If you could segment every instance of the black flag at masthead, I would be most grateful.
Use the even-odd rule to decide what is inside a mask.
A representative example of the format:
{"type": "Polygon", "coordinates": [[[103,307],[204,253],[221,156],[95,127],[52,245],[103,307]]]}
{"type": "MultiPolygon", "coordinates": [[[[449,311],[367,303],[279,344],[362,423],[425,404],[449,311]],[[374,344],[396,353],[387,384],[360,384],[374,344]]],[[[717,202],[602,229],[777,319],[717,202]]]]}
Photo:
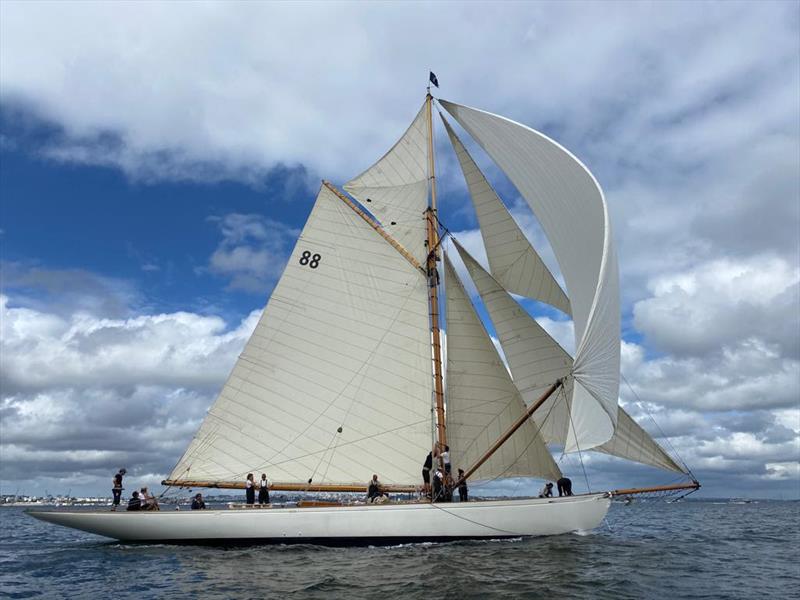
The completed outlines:
{"type": "Polygon", "coordinates": [[[429,79],[432,84],[436,87],[438,88],[439,86],[437,78],[435,74],[431,71],[429,74],[429,79]]]}

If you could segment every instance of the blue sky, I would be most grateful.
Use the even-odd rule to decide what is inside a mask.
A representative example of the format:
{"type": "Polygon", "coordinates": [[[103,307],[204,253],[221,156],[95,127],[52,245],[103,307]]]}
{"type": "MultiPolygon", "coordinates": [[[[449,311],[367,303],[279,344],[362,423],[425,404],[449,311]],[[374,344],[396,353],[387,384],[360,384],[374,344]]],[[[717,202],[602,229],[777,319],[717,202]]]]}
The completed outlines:
{"type": "MultiPolygon", "coordinates": [[[[2,490],[102,492],[110,473],[125,463],[140,480],[155,484],[177,460],[250,333],[312,204],[320,178],[340,183],[362,171],[389,148],[419,110],[429,67],[438,74],[442,97],[505,115],[543,131],[569,148],[592,170],[606,192],[618,247],[623,301],[623,373],[713,495],[800,497],[800,262],[798,258],[800,141],[800,17],[796,3],[707,3],[702,11],[680,3],[388,4],[93,4],[4,2],[0,7],[0,248],[3,279],[0,480],[2,490]]],[[[483,250],[458,168],[439,128],[437,149],[442,220],[477,257],[483,250]]],[[[514,190],[485,156],[474,154],[546,261],[556,264],[540,229],[514,190]]],[[[669,476],[599,458],[589,461],[593,487],[666,480],[669,476]]],[[[557,314],[529,305],[555,337],[569,346],[570,328],[557,314]]],[[[623,385],[622,402],[633,401],[623,385]]]]}

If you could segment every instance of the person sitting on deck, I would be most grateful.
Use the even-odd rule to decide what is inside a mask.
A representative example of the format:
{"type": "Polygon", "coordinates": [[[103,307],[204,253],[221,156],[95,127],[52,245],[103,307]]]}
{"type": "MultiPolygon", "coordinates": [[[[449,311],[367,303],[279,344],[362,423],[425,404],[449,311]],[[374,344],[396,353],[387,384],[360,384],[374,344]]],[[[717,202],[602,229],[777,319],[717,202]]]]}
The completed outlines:
{"type": "Polygon", "coordinates": [[[145,510],[156,511],[160,510],[157,500],[155,496],[150,495],[147,487],[143,487],[140,491],[141,510],[145,510]]]}
{"type": "Polygon", "coordinates": [[[460,502],[468,502],[468,489],[466,479],[464,479],[464,470],[459,468],[458,471],[458,481],[460,482],[458,486],[459,498],[460,502]]]}
{"type": "Polygon", "coordinates": [[[127,506],[127,511],[141,511],[141,500],[139,497],[139,492],[134,490],[130,499],[127,506]]]}
{"type": "Polygon", "coordinates": [[[246,482],[245,486],[246,494],[246,504],[251,505],[255,504],[255,495],[254,478],[252,473],[248,473],[246,477],[246,482]]]}
{"type": "Polygon", "coordinates": [[[558,496],[572,496],[572,483],[570,479],[566,477],[561,477],[557,482],[558,496]]]}
{"type": "Polygon", "coordinates": [[[378,475],[373,473],[372,480],[368,483],[367,498],[368,502],[374,503],[376,502],[380,502],[379,498],[389,498],[388,494],[381,489],[381,485],[378,479],[378,475]]]}
{"type": "Polygon", "coordinates": [[[549,482],[545,484],[539,495],[540,498],[548,498],[553,496],[552,490],[553,486],[553,483],[549,482]]]}
{"type": "Polygon", "coordinates": [[[197,493],[192,502],[191,506],[191,510],[200,510],[207,509],[201,493],[197,493]]]}

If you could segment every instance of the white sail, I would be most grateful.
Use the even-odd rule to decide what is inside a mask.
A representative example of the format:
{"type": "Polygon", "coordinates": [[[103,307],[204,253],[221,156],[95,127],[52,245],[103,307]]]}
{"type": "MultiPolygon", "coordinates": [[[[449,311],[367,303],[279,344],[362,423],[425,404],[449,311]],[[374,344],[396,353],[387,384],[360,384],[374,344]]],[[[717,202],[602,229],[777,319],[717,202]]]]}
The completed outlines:
{"type": "Polygon", "coordinates": [[[235,480],[252,471],[266,472],[273,481],[300,482],[365,482],[376,472],[386,484],[419,484],[421,463],[431,446],[431,356],[426,278],[332,192],[323,186],[287,265],[252,336],[198,432],[169,478],[177,480],[235,480]]]}
{"type": "MultiPolygon", "coordinates": [[[[474,309],[449,259],[445,255],[445,271],[447,334],[447,435],[453,467],[466,469],[480,458],[525,411],[525,405],[489,336],[474,309]]],[[[534,423],[530,419],[473,474],[472,479],[482,480],[518,476],[537,476],[555,480],[560,477],[560,471],[549,452],[534,423]]]]}
{"type": "MultiPolygon", "coordinates": [[[[453,240],[454,245],[459,253],[486,307],[506,357],[515,384],[526,404],[534,403],[557,379],[567,377],[565,388],[567,398],[569,398],[573,381],[569,376],[572,366],[572,358],[499,284],[457,241],[453,240]]],[[[563,445],[566,441],[569,425],[569,408],[563,393],[558,392],[552,396],[532,415],[546,443],[563,445]]]]}
{"type": "Polygon", "coordinates": [[[405,133],[387,153],[367,170],[344,185],[344,189],[360,201],[370,212],[376,216],[387,231],[422,263],[427,255],[425,244],[427,223],[425,215],[428,206],[429,152],[429,128],[426,108],[424,105],[405,133]]]}
{"type": "Polygon", "coordinates": [[[678,465],[644,429],[620,406],[616,429],[611,440],[592,449],[610,455],[668,470],[686,474],[685,469],[678,465]]]}
{"type": "Polygon", "coordinates": [[[451,142],[458,158],[477,216],[492,275],[507,291],[546,303],[567,314],[571,312],[568,298],[470,155],[448,122],[442,117],[451,142]]]}
{"type": "Polygon", "coordinates": [[[607,208],[601,187],[585,166],[563,147],[537,131],[500,116],[448,102],[440,102],[483,148],[514,184],[538,218],[553,248],[566,283],[575,327],[576,351],[573,373],[572,422],[573,431],[568,440],[568,449],[595,447],[611,439],[617,421],[620,355],[620,329],[618,272],[607,208]]]}
{"type": "MultiPolygon", "coordinates": [[[[533,403],[554,380],[569,373],[573,359],[454,239],[456,246],[483,300],[496,331],[516,385],[527,404],[533,403]]],[[[650,435],[633,420],[622,407],[618,407],[618,423],[610,440],[591,449],[644,464],[675,471],[684,472],[650,435]]],[[[533,416],[546,442],[564,446],[569,452],[570,418],[572,400],[569,395],[572,378],[567,378],[566,383],[567,397],[555,396],[544,403],[533,416]]],[[[590,448],[577,443],[581,451],[590,448]]]]}

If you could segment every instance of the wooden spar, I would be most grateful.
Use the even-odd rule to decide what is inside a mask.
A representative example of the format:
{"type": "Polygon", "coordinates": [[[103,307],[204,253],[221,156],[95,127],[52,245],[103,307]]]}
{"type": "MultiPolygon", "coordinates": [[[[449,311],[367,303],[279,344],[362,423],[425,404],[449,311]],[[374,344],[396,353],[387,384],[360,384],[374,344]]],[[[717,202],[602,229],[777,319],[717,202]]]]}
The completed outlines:
{"type": "MultiPolygon", "coordinates": [[[[366,493],[368,485],[348,484],[317,484],[270,482],[269,487],[270,491],[318,492],[355,492],[366,493]]],[[[166,486],[188,488],[244,489],[246,485],[244,481],[208,481],[186,480],[165,480],[160,483],[166,486]]],[[[381,483],[381,489],[388,492],[401,493],[416,493],[419,489],[414,486],[385,484],[381,483]]]]}
{"type": "Polygon", "coordinates": [[[546,390],[544,394],[515,421],[506,431],[465,473],[454,485],[454,489],[462,482],[466,480],[485,462],[521,427],[542,404],[563,384],[563,379],[559,379],[546,390]]]}
{"type": "Polygon", "coordinates": [[[439,240],[436,201],[436,187],[434,153],[432,117],[432,96],[428,93],[426,99],[429,153],[430,205],[426,213],[427,219],[427,247],[429,252],[427,259],[427,274],[429,281],[429,306],[432,337],[432,345],[437,438],[440,451],[444,449],[447,442],[444,406],[443,380],[442,376],[441,343],[439,324],[438,273],[437,269],[439,240]]]}
{"type": "Polygon", "coordinates": [[[416,268],[424,273],[425,270],[416,258],[389,234],[364,211],[360,208],[349,198],[328,181],[323,180],[322,184],[339,198],[368,224],[416,268]]]}
{"type": "Polygon", "coordinates": [[[696,490],[701,487],[700,483],[695,480],[690,483],[669,485],[640,488],[635,488],[614,490],[609,493],[615,496],[623,496],[648,493],[652,492],[686,490],[696,490]]]}

